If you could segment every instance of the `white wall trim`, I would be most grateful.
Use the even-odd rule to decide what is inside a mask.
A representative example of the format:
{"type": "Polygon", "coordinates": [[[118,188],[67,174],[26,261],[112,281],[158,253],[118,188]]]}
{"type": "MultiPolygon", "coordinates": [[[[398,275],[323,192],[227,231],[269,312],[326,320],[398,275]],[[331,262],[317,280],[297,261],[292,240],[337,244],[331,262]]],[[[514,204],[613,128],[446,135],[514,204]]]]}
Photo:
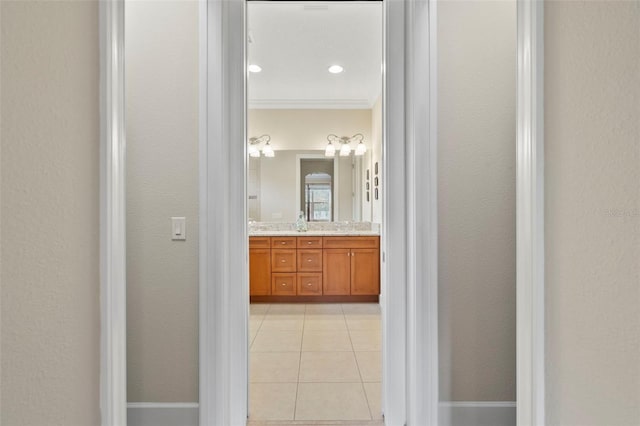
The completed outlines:
{"type": "Polygon", "coordinates": [[[517,50],[518,54],[517,103],[517,295],[517,426],[543,426],[545,422],[544,310],[544,196],[543,71],[544,46],[543,29],[543,0],[519,0],[517,4],[517,50]]]}
{"type": "Polygon", "coordinates": [[[244,0],[202,0],[200,11],[200,159],[200,243],[199,328],[200,426],[225,426],[244,425],[247,417],[248,385],[248,311],[249,297],[248,274],[248,242],[246,196],[247,191],[246,104],[246,78],[245,37],[246,17],[244,0]]]}
{"type": "Polygon", "coordinates": [[[441,426],[438,413],[439,387],[438,334],[438,299],[437,176],[437,26],[436,1],[424,0],[412,0],[405,3],[407,8],[406,21],[406,109],[405,116],[406,124],[407,210],[407,357],[407,424],[412,425],[441,426]]]}
{"type": "Polygon", "coordinates": [[[198,426],[199,407],[199,403],[159,403],[139,402],[137,403],[128,403],[127,408],[128,420],[129,426],[198,426]]]}
{"type": "Polygon", "coordinates": [[[106,0],[99,3],[100,41],[100,197],[100,302],[101,312],[100,405],[102,426],[126,426],[126,274],[125,169],[124,78],[124,0],[106,0]]]}
{"type": "Polygon", "coordinates": [[[513,426],[516,422],[516,402],[512,401],[457,401],[453,402],[443,402],[439,403],[441,424],[448,424],[458,426],[513,426]]]}
{"type": "Polygon", "coordinates": [[[267,100],[253,99],[249,100],[248,104],[250,109],[371,109],[375,103],[377,97],[372,101],[369,99],[271,99],[267,100]]]}

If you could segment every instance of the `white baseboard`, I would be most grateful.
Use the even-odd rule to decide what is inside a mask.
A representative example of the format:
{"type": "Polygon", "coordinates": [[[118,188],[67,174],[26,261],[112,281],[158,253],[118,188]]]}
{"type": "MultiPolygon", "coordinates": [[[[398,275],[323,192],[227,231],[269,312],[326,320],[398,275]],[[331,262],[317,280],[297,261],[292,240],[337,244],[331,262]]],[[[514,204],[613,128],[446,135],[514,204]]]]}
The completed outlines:
{"type": "MultiPolygon", "coordinates": [[[[516,402],[498,402],[466,401],[464,402],[440,402],[440,425],[445,426],[516,426],[516,402]]],[[[198,403],[128,403],[128,426],[198,426],[198,403]]]]}
{"type": "Polygon", "coordinates": [[[450,426],[516,426],[516,403],[509,401],[463,401],[459,402],[441,402],[439,409],[440,424],[450,426]]]}
{"type": "Polygon", "coordinates": [[[198,403],[127,403],[127,426],[198,426],[199,421],[199,407],[198,403]]]}

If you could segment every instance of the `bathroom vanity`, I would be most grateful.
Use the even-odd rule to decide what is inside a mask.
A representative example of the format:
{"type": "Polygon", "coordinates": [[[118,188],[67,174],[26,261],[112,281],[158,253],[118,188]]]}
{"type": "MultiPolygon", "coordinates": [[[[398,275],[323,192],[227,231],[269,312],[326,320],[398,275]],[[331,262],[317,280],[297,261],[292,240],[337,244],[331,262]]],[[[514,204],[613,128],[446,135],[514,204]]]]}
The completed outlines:
{"type": "Polygon", "coordinates": [[[281,232],[255,233],[249,237],[250,265],[250,294],[252,302],[377,302],[380,292],[380,237],[372,232],[324,232],[320,231],[302,232],[281,232]]]}

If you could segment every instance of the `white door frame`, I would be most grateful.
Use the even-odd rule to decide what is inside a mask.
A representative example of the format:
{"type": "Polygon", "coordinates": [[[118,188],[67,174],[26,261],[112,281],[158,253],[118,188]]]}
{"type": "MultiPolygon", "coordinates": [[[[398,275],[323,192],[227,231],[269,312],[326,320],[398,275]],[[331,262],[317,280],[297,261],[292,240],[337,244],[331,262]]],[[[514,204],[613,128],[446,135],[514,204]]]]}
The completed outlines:
{"type": "MultiPolygon", "coordinates": [[[[385,83],[384,110],[386,138],[382,184],[386,195],[383,237],[383,282],[397,286],[383,298],[384,336],[383,368],[385,421],[389,425],[438,425],[437,258],[436,127],[436,0],[385,0],[385,83]],[[424,163],[432,166],[424,172],[424,163]]],[[[244,425],[247,412],[247,387],[248,259],[246,213],[245,75],[245,0],[201,0],[200,135],[200,425],[244,425]]],[[[544,426],[544,298],[543,153],[543,2],[538,0],[518,0],[517,237],[517,426],[544,426]]],[[[124,0],[100,1],[101,115],[101,361],[100,388],[102,426],[126,426],[126,314],[124,64],[124,0]]]]}

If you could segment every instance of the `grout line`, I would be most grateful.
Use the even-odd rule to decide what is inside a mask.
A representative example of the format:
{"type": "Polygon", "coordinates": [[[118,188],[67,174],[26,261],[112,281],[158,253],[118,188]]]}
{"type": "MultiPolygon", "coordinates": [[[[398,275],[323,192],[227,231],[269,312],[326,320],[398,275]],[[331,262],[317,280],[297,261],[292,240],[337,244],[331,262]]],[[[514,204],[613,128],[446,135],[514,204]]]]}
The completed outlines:
{"type": "Polygon", "coordinates": [[[302,346],[304,342],[304,332],[306,320],[306,311],[308,306],[306,303],[303,318],[303,323],[300,347],[299,363],[298,370],[298,377],[296,385],[296,393],[295,397],[294,406],[293,420],[296,420],[297,412],[298,393],[300,382],[300,378],[302,358],[302,346]]]}
{"type": "MultiPolygon", "coordinates": [[[[372,412],[368,397],[367,396],[366,390],[364,386],[362,375],[356,354],[356,353],[351,337],[351,331],[347,323],[347,329],[349,337],[350,342],[352,347],[352,351],[358,372],[360,379],[360,383],[367,405],[370,417],[370,420],[373,420],[372,412]]],[[[346,323],[346,319],[345,317],[345,321],[346,323]]]]}

